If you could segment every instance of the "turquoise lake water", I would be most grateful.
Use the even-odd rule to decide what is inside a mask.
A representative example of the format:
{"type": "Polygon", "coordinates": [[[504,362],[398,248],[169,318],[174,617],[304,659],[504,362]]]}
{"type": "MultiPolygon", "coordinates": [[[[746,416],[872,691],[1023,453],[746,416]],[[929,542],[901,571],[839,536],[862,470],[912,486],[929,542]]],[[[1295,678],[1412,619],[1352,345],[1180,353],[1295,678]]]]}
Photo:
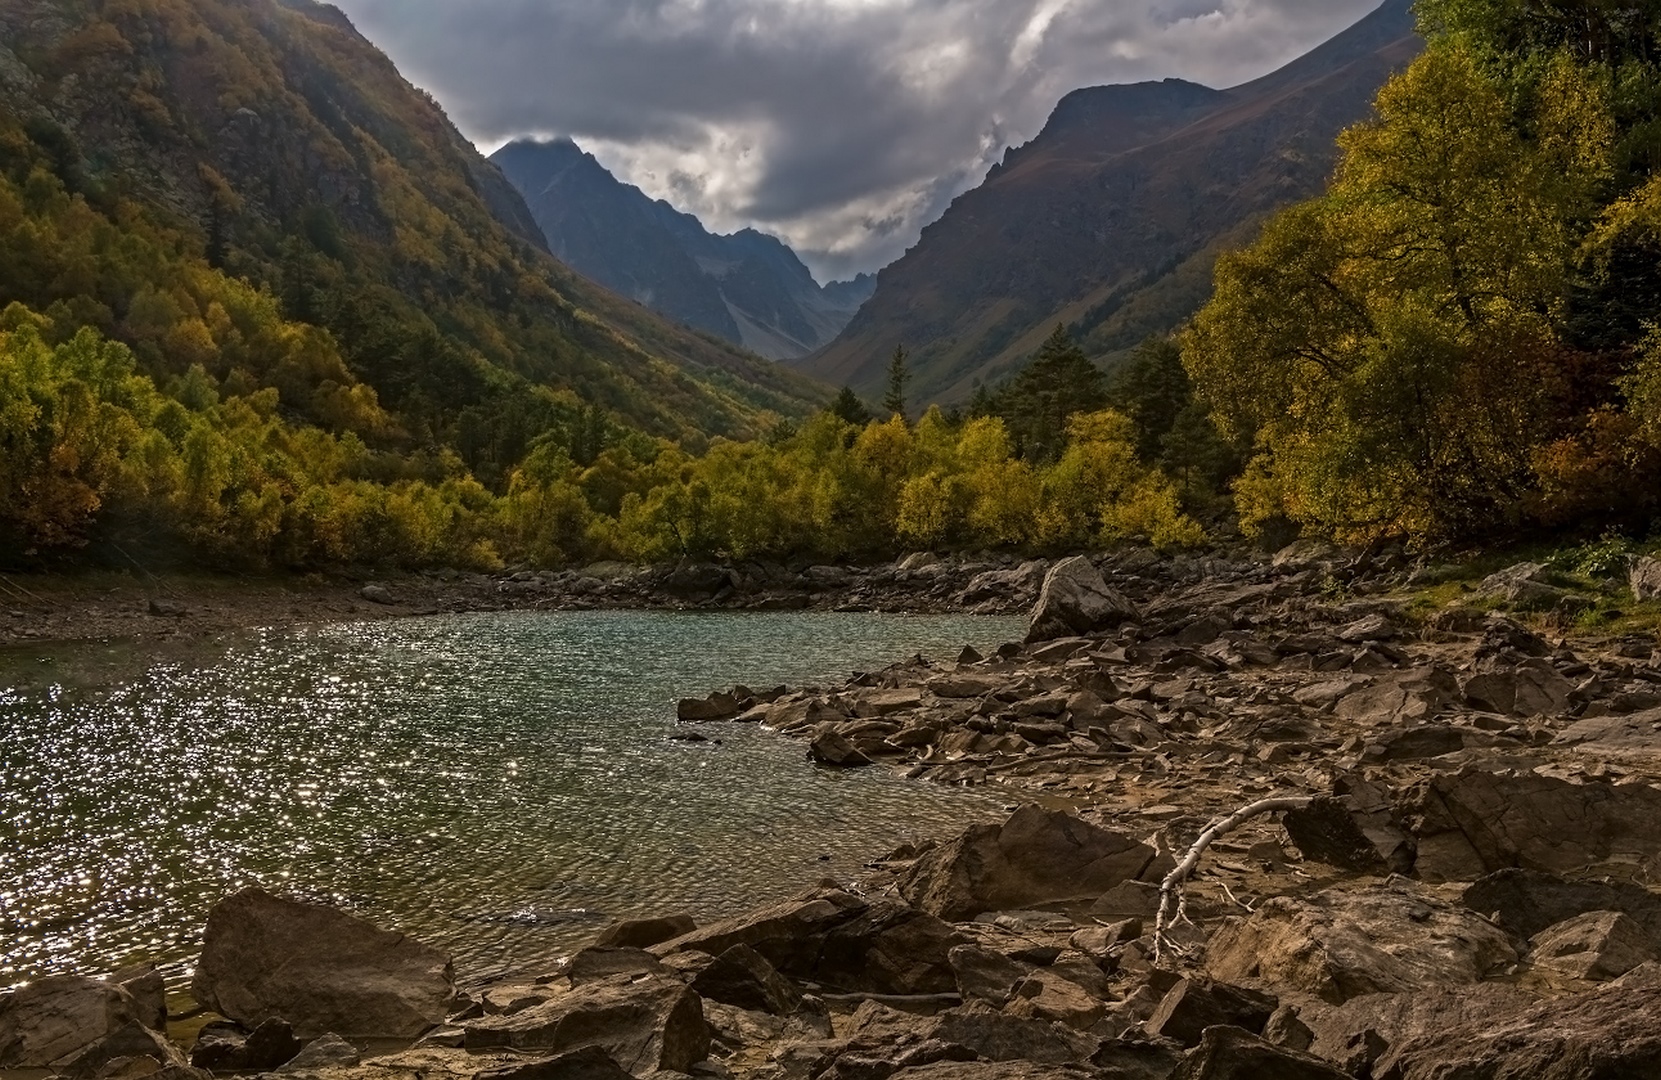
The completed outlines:
{"type": "Polygon", "coordinates": [[[801,743],[746,724],[704,725],[719,745],[675,742],[674,700],[733,684],[827,683],[916,654],[951,659],[965,643],[985,651],[1020,633],[1014,619],[812,613],[724,614],[573,612],[463,615],[261,632],[188,658],[134,656],[115,646],[13,648],[0,655],[0,987],[56,971],[100,972],[140,958],[163,962],[176,977],[188,972],[210,904],[225,893],[252,884],[334,903],[453,951],[463,980],[543,967],[616,917],[681,910],[706,920],[798,891],[825,876],[847,877],[903,840],[945,834],[999,811],[994,796],[907,781],[885,767],[839,773],[808,765],[801,743]]]}

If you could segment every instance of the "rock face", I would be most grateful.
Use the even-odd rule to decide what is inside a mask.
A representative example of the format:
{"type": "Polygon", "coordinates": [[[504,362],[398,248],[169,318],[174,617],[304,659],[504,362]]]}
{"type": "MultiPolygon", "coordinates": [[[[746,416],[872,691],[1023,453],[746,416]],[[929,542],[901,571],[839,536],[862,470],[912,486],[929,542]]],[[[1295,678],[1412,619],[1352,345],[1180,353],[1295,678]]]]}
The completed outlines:
{"type": "Polygon", "coordinates": [[[1606,911],[1621,912],[1632,918],[1650,939],[1661,944],[1661,895],[1629,882],[1571,880],[1538,871],[1509,868],[1480,879],[1465,889],[1461,899],[1466,906],[1486,916],[1521,939],[1529,939],[1551,926],[1590,912],[1606,911]]]}
{"type": "Polygon", "coordinates": [[[1251,916],[1229,922],[1212,938],[1206,966],[1215,977],[1230,982],[1257,980],[1277,992],[1304,992],[1336,1004],[1364,994],[1393,993],[1478,982],[1493,971],[1519,958],[1506,934],[1469,910],[1447,904],[1406,883],[1381,885],[1342,894],[1324,894],[1304,900],[1287,897],[1269,898],[1251,916]]]}
{"type": "Polygon", "coordinates": [[[1645,556],[1634,559],[1629,570],[1629,585],[1636,601],[1649,602],[1661,599],[1661,559],[1645,556]]]}
{"type": "Polygon", "coordinates": [[[279,898],[251,888],[220,901],[209,913],[202,957],[191,989],[199,1003],[251,1029],[276,1016],[286,1020],[301,1039],[332,1032],[350,1036],[411,1037],[442,1021],[454,991],[450,959],[444,954],[399,933],[384,930],[332,908],[279,898]]]}
{"type": "Polygon", "coordinates": [[[1411,793],[1404,810],[1417,841],[1416,871],[1428,881],[1467,881],[1512,866],[1562,873],[1575,872],[1613,857],[1646,860],[1661,854],[1661,790],[1642,784],[1613,784],[1607,781],[1576,782],[1533,773],[1510,775],[1467,768],[1458,773],[1437,775],[1411,793]]]}
{"type": "Polygon", "coordinates": [[[1661,1076],[1661,988],[1632,989],[1610,986],[1445,1028],[1394,1047],[1376,1065],[1372,1075],[1378,1080],[1609,1080],[1661,1076]]]}
{"type": "Polygon", "coordinates": [[[541,1050],[556,1053],[597,1046],[612,1056],[623,1069],[638,1076],[664,1069],[684,1073],[708,1055],[711,1037],[699,995],[673,978],[653,977],[632,981],[627,975],[579,987],[559,996],[510,1015],[484,1017],[465,1024],[466,1048],[474,1051],[506,1046],[518,1050],[541,1050]]]}
{"type": "Polygon", "coordinates": [[[1126,880],[1143,879],[1152,869],[1157,854],[1147,844],[1101,828],[1068,814],[1027,804],[1000,825],[975,826],[918,859],[900,883],[901,893],[916,907],[947,920],[966,919],[983,912],[1096,896],[1126,880]]]}
{"type": "Polygon", "coordinates": [[[1030,618],[1026,639],[1030,643],[1039,642],[1112,628],[1137,618],[1137,611],[1126,598],[1109,586],[1092,563],[1081,555],[1058,561],[1046,575],[1039,598],[1030,618]]]}
{"type": "Polygon", "coordinates": [[[10,995],[0,997],[0,1068],[42,1068],[73,1059],[97,1043],[133,1026],[145,1027],[146,1011],[123,987],[94,979],[68,975],[47,977],[27,984],[10,995]]]}

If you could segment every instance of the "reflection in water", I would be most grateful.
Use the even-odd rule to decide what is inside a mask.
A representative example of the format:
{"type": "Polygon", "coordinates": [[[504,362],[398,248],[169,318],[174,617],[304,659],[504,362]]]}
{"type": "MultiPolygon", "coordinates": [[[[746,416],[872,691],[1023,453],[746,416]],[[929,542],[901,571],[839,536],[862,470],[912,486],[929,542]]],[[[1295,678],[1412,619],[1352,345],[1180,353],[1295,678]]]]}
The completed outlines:
{"type": "Polygon", "coordinates": [[[201,662],[166,659],[92,690],[45,676],[32,656],[10,656],[0,668],[0,986],[53,971],[99,971],[142,958],[184,964],[196,953],[207,908],[222,894],[250,883],[337,903],[454,951],[464,978],[547,961],[612,917],[679,909],[705,918],[793,892],[825,875],[843,875],[907,837],[941,834],[996,807],[987,796],[904,781],[882,768],[837,774],[805,765],[800,744],[742,724],[708,727],[720,744],[675,743],[674,698],[742,680],[754,686],[833,679],[913,653],[950,655],[967,642],[985,650],[1015,632],[1010,619],[857,615],[592,612],[454,616],[264,633],[201,662]]]}

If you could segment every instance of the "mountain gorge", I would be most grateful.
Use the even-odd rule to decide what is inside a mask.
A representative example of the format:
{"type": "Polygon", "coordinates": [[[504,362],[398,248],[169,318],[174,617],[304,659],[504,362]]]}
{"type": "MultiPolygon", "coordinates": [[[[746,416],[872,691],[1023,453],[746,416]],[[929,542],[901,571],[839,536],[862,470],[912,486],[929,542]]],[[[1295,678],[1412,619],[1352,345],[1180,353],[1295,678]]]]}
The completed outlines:
{"type": "Polygon", "coordinates": [[[1006,378],[1059,322],[1067,324],[1089,353],[1111,364],[1149,334],[1169,332],[1197,309],[1210,292],[1211,266],[1220,251],[1246,243],[1267,213],[1320,191],[1333,166],[1337,132],[1367,116],[1376,90],[1421,50],[1408,0],[1389,0],[1354,27],[1277,72],[1224,92],[1180,80],[1080,89],[1062,100],[1037,138],[1007,154],[980,186],[961,196],[901,259],[880,272],[875,293],[833,344],[799,363],[802,371],[871,395],[880,391],[889,355],[899,343],[910,349],[916,399],[961,402],[979,385],[1006,378]]]}
{"type": "Polygon", "coordinates": [[[813,383],[670,324],[568,270],[550,256],[529,209],[506,179],[467,142],[430,96],[412,87],[339,10],[310,0],[106,0],[0,0],[0,165],[17,191],[16,205],[0,213],[0,298],[51,312],[60,332],[85,324],[133,347],[145,372],[160,381],[199,365],[219,390],[273,387],[287,416],[330,426],[319,398],[362,386],[387,414],[360,434],[388,446],[451,446],[474,468],[498,476],[521,456],[530,440],[590,405],[639,430],[679,438],[751,434],[761,413],[802,413],[821,395],[813,383]],[[291,325],[327,331],[306,359],[245,347],[250,330],[211,310],[220,292],[245,288],[267,293],[291,325]],[[118,249],[142,233],[157,249],[124,277],[106,251],[74,252],[39,232],[48,216],[63,230],[97,232],[118,249]]]}
{"type": "Polygon", "coordinates": [[[791,249],[776,238],[749,228],[730,235],[713,235],[695,218],[620,181],[571,140],[515,141],[490,157],[524,197],[553,254],[579,272],[661,314],[773,359],[798,358],[832,341],[875,287],[870,275],[821,287],[791,249]]]}

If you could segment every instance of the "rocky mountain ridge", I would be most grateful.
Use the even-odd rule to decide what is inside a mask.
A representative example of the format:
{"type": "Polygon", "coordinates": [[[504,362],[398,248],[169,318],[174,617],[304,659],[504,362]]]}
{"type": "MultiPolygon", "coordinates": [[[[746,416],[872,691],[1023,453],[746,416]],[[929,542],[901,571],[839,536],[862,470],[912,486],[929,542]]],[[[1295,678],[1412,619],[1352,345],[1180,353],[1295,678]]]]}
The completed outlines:
{"type": "Polygon", "coordinates": [[[831,341],[875,288],[872,275],[820,286],[790,248],[778,239],[749,228],[730,235],[712,234],[695,218],[622,182],[569,139],[511,142],[490,157],[520,192],[553,253],[575,270],[667,317],[718,336],[771,359],[799,358],[831,341]]]}
{"type": "Polygon", "coordinates": [[[930,401],[964,401],[976,385],[1007,377],[1059,322],[1069,324],[1090,354],[1112,361],[1150,334],[1170,332],[1210,294],[1210,268],[1218,252],[1245,242],[1267,213],[1319,191],[1333,165],[1337,132],[1367,116],[1376,90],[1422,49],[1407,0],[1389,0],[1349,30],[1275,73],[1227,91],[1217,91],[1179,80],[1084,89],[1064,97],[1037,138],[1009,152],[978,187],[962,195],[901,259],[880,271],[876,291],[835,342],[798,365],[809,374],[871,394],[882,384],[884,360],[900,342],[911,350],[915,396],[930,401]]]}

